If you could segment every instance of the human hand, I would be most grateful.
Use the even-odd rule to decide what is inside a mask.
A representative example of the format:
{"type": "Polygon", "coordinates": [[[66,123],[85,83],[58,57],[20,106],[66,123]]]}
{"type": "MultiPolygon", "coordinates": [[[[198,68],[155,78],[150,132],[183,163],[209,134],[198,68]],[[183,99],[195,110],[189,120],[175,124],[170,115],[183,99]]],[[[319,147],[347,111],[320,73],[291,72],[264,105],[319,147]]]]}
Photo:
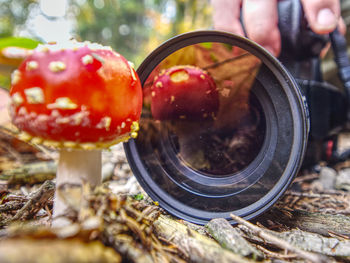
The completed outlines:
{"type": "MultiPolygon", "coordinates": [[[[281,49],[281,38],[278,26],[278,21],[277,0],[211,0],[213,8],[213,16],[214,28],[218,30],[228,31],[240,35],[244,35],[240,19],[240,11],[242,8],[242,17],[247,37],[261,45],[271,52],[273,55],[278,56],[281,49]]],[[[326,34],[331,32],[338,26],[340,32],[345,33],[346,27],[340,15],[340,4],[339,0],[301,0],[304,12],[310,27],[316,34],[326,34]]]]}

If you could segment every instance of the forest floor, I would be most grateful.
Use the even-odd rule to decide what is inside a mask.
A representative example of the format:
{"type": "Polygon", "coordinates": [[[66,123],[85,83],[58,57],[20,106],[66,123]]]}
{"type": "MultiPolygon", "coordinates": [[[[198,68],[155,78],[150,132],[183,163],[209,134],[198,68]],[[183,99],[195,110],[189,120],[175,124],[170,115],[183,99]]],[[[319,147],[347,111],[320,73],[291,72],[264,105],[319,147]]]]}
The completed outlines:
{"type": "Polygon", "coordinates": [[[55,190],[55,179],[57,153],[43,148],[39,149],[21,142],[0,128],[0,262],[318,262],[350,262],[350,162],[346,161],[331,167],[324,163],[320,165],[316,171],[301,171],[290,188],[271,210],[253,221],[249,222],[232,215],[239,224],[233,227],[224,219],[214,219],[205,226],[196,225],[170,216],[147,196],[134,178],[125,157],[121,144],[103,153],[103,185],[93,190],[88,187],[83,188],[85,198],[80,205],[72,204],[70,213],[66,215],[72,223],[68,226],[59,228],[50,227],[53,197],[55,190]]]}

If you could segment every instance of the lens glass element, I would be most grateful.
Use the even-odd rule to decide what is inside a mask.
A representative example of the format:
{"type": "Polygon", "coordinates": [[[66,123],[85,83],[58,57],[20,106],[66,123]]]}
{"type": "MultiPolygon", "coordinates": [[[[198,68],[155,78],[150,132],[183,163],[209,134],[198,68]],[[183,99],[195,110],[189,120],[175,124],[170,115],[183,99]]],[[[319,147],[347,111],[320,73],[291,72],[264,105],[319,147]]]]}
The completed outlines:
{"type": "MultiPolygon", "coordinates": [[[[151,73],[144,84],[144,108],[141,129],[148,132],[141,132],[137,144],[148,149],[150,156],[144,158],[152,158],[154,162],[168,172],[173,169],[177,170],[181,174],[191,174],[197,177],[197,181],[203,181],[207,178],[222,178],[229,177],[233,179],[238,172],[246,168],[258,155],[263,145],[266,130],[265,115],[261,105],[254,92],[259,89],[260,84],[256,79],[261,63],[260,59],[243,49],[223,43],[208,42],[191,45],[180,49],[164,59],[151,73]]],[[[241,180],[241,174],[236,179],[241,180]]]]}

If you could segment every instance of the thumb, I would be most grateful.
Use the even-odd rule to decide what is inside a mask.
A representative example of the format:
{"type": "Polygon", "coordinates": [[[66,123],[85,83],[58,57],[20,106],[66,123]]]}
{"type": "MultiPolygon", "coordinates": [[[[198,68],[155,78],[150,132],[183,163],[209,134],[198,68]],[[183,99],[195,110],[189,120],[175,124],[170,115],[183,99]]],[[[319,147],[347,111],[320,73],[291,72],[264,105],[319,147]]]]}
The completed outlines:
{"type": "Polygon", "coordinates": [[[322,1],[318,0],[300,0],[303,6],[304,12],[310,27],[315,33],[320,34],[325,34],[329,33],[335,29],[339,21],[340,15],[340,0],[326,0],[322,1]]]}

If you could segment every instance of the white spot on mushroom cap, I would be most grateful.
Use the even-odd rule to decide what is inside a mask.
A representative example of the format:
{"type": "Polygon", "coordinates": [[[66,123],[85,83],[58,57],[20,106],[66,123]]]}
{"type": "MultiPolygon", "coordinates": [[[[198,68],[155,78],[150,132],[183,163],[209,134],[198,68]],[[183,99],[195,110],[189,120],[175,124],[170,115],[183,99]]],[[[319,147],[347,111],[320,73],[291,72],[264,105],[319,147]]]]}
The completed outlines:
{"type": "Polygon", "coordinates": [[[110,118],[112,117],[107,116],[105,118],[104,116],[96,126],[96,128],[100,129],[104,129],[103,128],[107,130],[105,131],[109,131],[112,119],[110,118]]]}
{"type": "Polygon", "coordinates": [[[65,70],[66,68],[66,64],[64,62],[60,61],[53,61],[49,63],[49,70],[53,72],[60,72],[65,70]]]}
{"type": "Polygon", "coordinates": [[[29,71],[33,70],[38,68],[39,65],[37,61],[28,61],[26,64],[26,70],[29,71]]]}
{"type": "Polygon", "coordinates": [[[40,122],[47,122],[49,120],[49,116],[44,114],[39,114],[37,117],[37,121],[40,122]]]}
{"type": "Polygon", "coordinates": [[[47,107],[49,109],[74,109],[78,108],[78,105],[71,101],[71,99],[67,97],[60,97],[62,98],[57,98],[55,101],[55,103],[48,104],[47,107]]]}
{"type": "Polygon", "coordinates": [[[92,64],[93,62],[93,57],[90,55],[88,54],[83,57],[82,58],[82,63],[85,65],[92,64]]]}
{"type": "Polygon", "coordinates": [[[14,70],[12,74],[11,75],[11,84],[14,85],[18,83],[20,81],[21,77],[21,72],[18,70],[14,70]]]}
{"type": "Polygon", "coordinates": [[[26,99],[29,104],[40,104],[44,103],[44,95],[43,90],[39,87],[32,87],[34,88],[25,89],[24,92],[26,96],[26,99]]]}
{"type": "MultiPolygon", "coordinates": [[[[85,119],[89,116],[89,112],[85,111],[81,111],[79,112],[78,112],[72,115],[71,118],[73,120],[73,124],[75,125],[79,125],[82,124],[85,119]]],[[[84,124],[86,122],[85,120],[84,124]]]]}
{"type": "Polygon", "coordinates": [[[18,106],[24,102],[24,100],[20,94],[21,93],[17,92],[13,94],[12,97],[12,101],[14,105],[18,106]]]}
{"type": "Polygon", "coordinates": [[[23,106],[21,107],[20,107],[18,111],[18,115],[26,115],[28,113],[26,108],[23,106]]]}
{"type": "Polygon", "coordinates": [[[68,117],[57,117],[55,121],[57,124],[68,124],[70,122],[70,118],[68,117]]]}
{"type": "Polygon", "coordinates": [[[158,81],[159,82],[156,82],[155,86],[158,88],[162,88],[163,86],[162,82],[158,81]]]}
{"type": "Polygon", "coordinates": [[[79,42],[74,39],[70,39],[72,40],[53,43],[43,44],[39,44],[35,50],[35,51],[40,52],[50,52],[48,51],[54,52],[66,50],[70,50],[75,51],[80,50],[78,49],[86,47],[92,50],[100,50],[113,51],[111,47],[109,46],[104,46],[100,44],[96,43],[92,43],[88,41],[83,42],[79,42]]]}
{"type": "Polygon", "coordinates": [[[51,112],[51,116],[53,117],[57,117],[61,115],[60,114],[58,110],[54,110],[51,112]]]}

